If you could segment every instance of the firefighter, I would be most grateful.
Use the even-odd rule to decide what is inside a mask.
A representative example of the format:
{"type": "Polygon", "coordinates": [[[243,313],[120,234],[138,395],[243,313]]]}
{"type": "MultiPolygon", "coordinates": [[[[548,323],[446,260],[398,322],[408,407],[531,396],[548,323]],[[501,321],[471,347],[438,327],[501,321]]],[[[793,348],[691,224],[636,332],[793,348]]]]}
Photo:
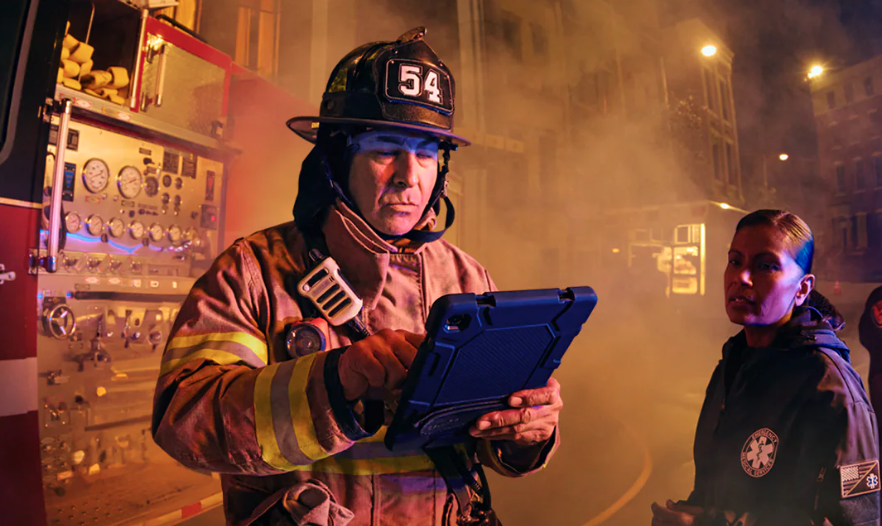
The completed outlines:
{"type": "Polygon", "coordinates": [[[811,272],[814,243],[810,229],[799,217],[784,211],[760,210],[744,217],[738,224],[729,252],[729,262],[724,275],[726,310],[730,321],[745,328],[724,345],[722,358],[710,381],[696,431],[694,448],[695,486],[687,501],[652,504],[652,525],[740,525],[745,526],[880,525],[880,481],[876,419],[860,378],[849,363],[849,349],[835,334],[844,324],[836,309],[813,289],[815,279],[811,272]]]}
{"type": "Polygon", "coordinates": [[[868,350],[870,357],[870,371],[868,380],[871,401],[875,408],[882,405],[882,371],[882,285],[873,290],[867,300],[864,311],[859,323],[859,337],[861,344],[868,350]]]}
{"type": "MultiPolygon", "coordinates": [[[[448,69],[423,40],[425,28],[416,28],[393,42],[368,43],[347,54],[332,71],[317,117],[297,117],[287,123],[294,132],[317,144],[302,164],[293,221],[235,241],[194,285],[178,316],[165,351],[155,398],[153,432],[156,442],[175,459],[194,469],[221,472],[227,524],[314,524],[393,526],[408,524],[454,524],[458,507],[430,459],[420,451],[391,452],[384,447],[384,419],[368,408],[397,395],[422,338],[426,316],[434,300],[446,294],[496,290],[486,270],[469,255],[440,238],[443,231],[433,230],[445,191],[449,152],[469,142],[453,133],[454,81],[448,69]],[[311,249],[331,254],[364,302],[363,320],[372,335],[358,341],[346,326],[331,326],[313,313],[294,287],[309,270],[311,249]]],[[[558,443],[557,423],[562,405],[559,385],[553,378],[544,388],[516,393],[509,400],[510,409],[482,416],[469,432],[475,437],[467,445],[469,467],[479,462],[506,476],[519,477],[542,468],[558,443]]],[[[452,222],[452,207],[448,201],[447,228],[452,222]]]]}

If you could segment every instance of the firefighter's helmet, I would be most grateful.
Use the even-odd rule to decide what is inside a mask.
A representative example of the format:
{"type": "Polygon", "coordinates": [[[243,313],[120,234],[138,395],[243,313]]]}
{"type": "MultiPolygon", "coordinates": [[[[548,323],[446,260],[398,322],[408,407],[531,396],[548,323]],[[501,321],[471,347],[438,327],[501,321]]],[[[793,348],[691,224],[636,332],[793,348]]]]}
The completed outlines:
{"type": "Polygon", "coordinates": [[[419,27],[407,32],[393,42],[374,42],[360,46],[345,56],[332,71],[322,100],[319,117],[295,117],[286,122],[290,129],[308,141],[316,143],[320,125],[366,128],[393,128],[431,134],[453,146],[467,146],[471,142],[453,133],[454,99],[455,83],[449,69],[423,40],[427,29],[419,27]]]}

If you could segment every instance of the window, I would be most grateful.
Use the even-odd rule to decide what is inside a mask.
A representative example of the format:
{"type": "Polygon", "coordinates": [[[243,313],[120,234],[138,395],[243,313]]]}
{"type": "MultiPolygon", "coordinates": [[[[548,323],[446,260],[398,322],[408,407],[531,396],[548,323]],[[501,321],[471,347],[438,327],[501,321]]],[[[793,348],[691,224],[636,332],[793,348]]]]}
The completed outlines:
{"type": "Polygon", "coordinates": [[[882,187],[882,157],[874,157],[875,164],[876,186],[878,187],[882,187]]]}
{"type": "Polygon", "coordinates": [[[153,15],[154,16],[161,14],[168,16],[188,28],[194,31],[200,30],[197,26],[199,18],[199,14],[201,9],[201,0],[179,0],[176,7],[168,7],[157,10],[153,15]]]}
{"type": "Polygon", "coordinates": [[[882,213],[878,213],[867,216],[867,248],[876,249],[882,248],[882,213]]]}
{"type": "Polygon", "coordinates": [[[714,139],[714,142],[712,146],[713,156],[714,179],[718,180],[723,180],[723,174],[721,152],[721,147],[718,139],[714,139]]]}
{"type": "Polygon", "coordinates": [[[730,96],[728,84],[727,82],[721,80],[719,84],[720,86],[720,99],[721,112],[724,120],[731,120],[730,113],[730,96]]]}
{"type": "Polygon", "coordinates": [[[853,84],[849,82],[844,87],[845,100],[846,104],[852,103],[854,99],[854,93],[853,84]]]}
{"type": "Polygon", "coordinates": [[[547,59],[549,52],[549,39],[546,30],[541,26],[534,23],[530,23],[531,28],[534,56],[538,59],[547,59]]]}
{"type": "Polygon", "coordinates": [[[714,76],[713,72],[706,70],[703,70],[705,91],[706,95],[707,107],[712,111],[716,112],[716,84],[713,80],[714,76]]]}
{"type": "Polygon", "coordinates": [[[867,97],[872,97],[874,94],[874,86],[872,77],[868,77],[864,79],[864,87],[867,97]]]}
{"type": "Polygon", "coordinates": [[[727,164],[727,170],[728,176],[727,181],[731,184],[735,184],[737,177],[737,173],[736,162],[734,145],[730,142],[727,141],[725,144],[725,148],[727,164]]]}
{"type": "Polygon", "coordinates": [[[3,11],[3,16],[0,16],[0,148],[5,143],[9,113],[19,49],[24,31],[26,18],[30,2],[24,2],[13,2],[8,7],[4,4],[3,11]]]}
{"type": "Polygon", "coordinates": [[[865,189],[866,185],[864,170],[864,160],[859,159],[855,161],[855,190],[861,190],[865,189]]]}
{"type": "Polygon", "coordinates": [[[828,109],[833,109],[836,107],[835,92],[832,91],[827,93],[827,101],[828,109]]]}
{"type": "Polygon", "coordinates": [[[523,60],[521,38],[521,23],[519,18],[512,14],[505,13],[502,19],[502,36],[504,43],[515,59],[519,62],[523,60]]]}
{"type": "Polygon", "coordinates": [[[835,169],[836,176],[837,192],[840,193],[846,193],[845,169],[845,165],[837,165],[835,169]]]}
{"type": "Polygon", "coordinates": [[[273,78],[277,72],[278,58],[276,43],[277,23],[280,6],[277,0],[261,0],[257,2],[248,2],[240,1],[237,14],[236,42],[234,58],[235,62],[255,72],[268,78],[273,78]]]}

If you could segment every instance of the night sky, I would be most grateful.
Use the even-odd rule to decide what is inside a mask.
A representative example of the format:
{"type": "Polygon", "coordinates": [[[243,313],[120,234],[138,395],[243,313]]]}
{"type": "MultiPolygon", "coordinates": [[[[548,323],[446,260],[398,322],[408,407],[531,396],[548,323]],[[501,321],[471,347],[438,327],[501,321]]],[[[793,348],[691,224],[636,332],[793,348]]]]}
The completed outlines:
{"type": "MultiPolygon", "coordinates": [[[[779,152],[789,152],[793,158],[817,158],[817,143],[808,86],[804,76],[810,65],[820,63],[831,69],[847,66],[882,53],[882,0],[708,0],[711,6],[722,13],[727,40],[735,55],[733,66],[733,83],[742,153],[742,168],[746,195],[750,198],[755,181],[762,177],[760,157],[763,153],[775,158],[779,152]]],[[[788,178],[798,175],[787,171],[798,170],[803,173],[817,169],[808,163],[792,163],[786,166],[773,166],[769,174],[784,199],[788,178]]]]}

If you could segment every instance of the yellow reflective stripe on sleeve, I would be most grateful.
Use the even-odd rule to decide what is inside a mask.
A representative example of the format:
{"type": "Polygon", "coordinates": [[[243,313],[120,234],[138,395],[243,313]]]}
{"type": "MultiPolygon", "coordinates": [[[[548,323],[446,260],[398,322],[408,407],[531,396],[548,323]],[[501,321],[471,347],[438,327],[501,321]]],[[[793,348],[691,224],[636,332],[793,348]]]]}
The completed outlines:
{"type": "Polygon", "coordinates": [[[318,354],[314,353],[297,359],[292,374],[288,390],[291,415],[298,446],[302,453],[311,460],[319,460],[328,457],[328,453],[319,443],[312,416],[310,411],[307,393],[307,385],[311,368],[318,354]]]}
{"type": "Polygon", "coordinates": [[[273,378],[280,364],[274,364],[264,368],[255,380],[254,398],[255,418],[255,427],[257,440],[260,447],[263,460],[272,467],[287,471],[295,470],[298,466],[293,465],[281,454],[273,426],[273,422],[271,398],[271,386],[273,378]]]}
{"type": "Polygon", "coordinates": [[[162,363],[160,371],[160,377],[172,371],[178,367],[188,362],[203,359],[209,360],[220,365],[228,365],[244,361],[240,356],[222,350],[202,349],[177,359],[173,359],[162,363]]]}
{"type": "Polygon", "coordinates": [[[171,339],[167,345],[166,352],[176,349],[195,346],[207,342],[231,342],[238,343],[248,348],[265,363],[267,362],[267,347],[266,342],[250,334],[242,332],[230,332],[228,333],[215,333],[187,336],[181,336],[171,339]]]}
{"type": "Polygon", "coordinates": [[[310,471],[326,473],[334,473],[348,475],[374,475],[404,473],[433,470],[434,465],[427,455],[415,455],[413,456],[380,458],[372,459],[348,459],[337,457],[329,457],[308,466],[298,466],[293,469],[296,471],[310,471]]]}

